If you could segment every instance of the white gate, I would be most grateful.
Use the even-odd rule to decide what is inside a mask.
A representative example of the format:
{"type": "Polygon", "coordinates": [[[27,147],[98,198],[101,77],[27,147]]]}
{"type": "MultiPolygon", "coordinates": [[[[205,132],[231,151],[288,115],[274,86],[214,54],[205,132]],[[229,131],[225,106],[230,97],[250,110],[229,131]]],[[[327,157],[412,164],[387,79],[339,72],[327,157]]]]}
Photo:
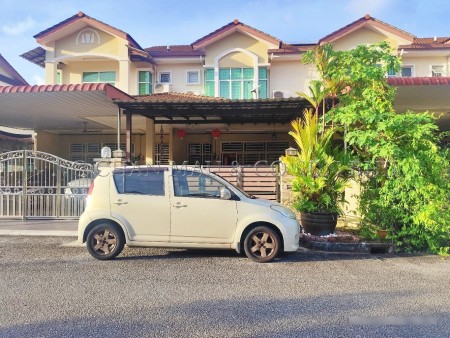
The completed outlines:
{"type": "Polygon", "coordinates": [[[91,164],[69,161],[47,153],[28,150],[21,150],[0,154],[0,218],[77,218],[84,210],[86,197],[89,186],[94,176],[93,168],[91,164]]]}

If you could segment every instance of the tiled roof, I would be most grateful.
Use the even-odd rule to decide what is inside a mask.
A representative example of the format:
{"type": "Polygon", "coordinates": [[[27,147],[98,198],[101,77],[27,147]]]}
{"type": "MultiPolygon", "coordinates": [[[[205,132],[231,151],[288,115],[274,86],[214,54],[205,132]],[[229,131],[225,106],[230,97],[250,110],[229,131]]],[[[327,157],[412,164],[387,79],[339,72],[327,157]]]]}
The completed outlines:
{"type": "Polygon", "coordinates": [[[228,24],[223,26],[216,30],[193,42],[191,45],[193,46],[194,50],[204,45],[210,41],[214,41],[214,39],[227,32],[232,29],[238,28],[249,33],[251,33],[257,36],[270,41],[276,44],[280,44],[281,42],[280,40],[270,35],[252,27],[245,24],[236,19],[234,21],[228,24]]]}
{"type": "Polygon", "coordinates": [[[276,49],[269,49],[268,51],[269,53],[278,54],[299,54],[303,52],[305,52],[314,48],[318,44],[288,44],[282,43],[280,48],[276,49]]]}
{"type": "Polygon", "coordinates": [[[420,85],[450,85],[450,77],[390,77],[392,78],[388,78],[388,81],[389,85],[396,86],[420,85]]]}
{"type": "Polygon", "coordinates": [[[54,85],[38,85],[28,86],[30,85],[22,86],[0,86],[0,94],[13,93],[29,93],[52,92],[75,92],[90,91],[88,92],[97,91],[103,91],[110,99],[115,100],[120,100],[127,101],[133,100],[133,98],[120,90],[109,84],[101,83],[92,83],[88,84],[76,84],[54,85]]]}
{"type": "Polygon", "coordinates": [[[320,43],[324,43],[332,41],[352,31],[358,27],[368,22],[370,22],[378,27],[382,28],[394,34],[399,35],[403,37],[412,41],[416,37],[409,33],[394,26],[388,24],[380,20],[376,19],[372,17],[367,13],[365,16],[337,30],[327,35],[318,41],[320,43]]]}
{"type": "Polygon", "coordinates": [[[156,46],[150,47],[145,49],[146,52],[153,57],[180,57],[199,56],[203,56],[206,54],[202,51],[195,51],[191,45],[172,45],[174,46],[168,45],[170,46],[156,46]]]}
{"type": "Polygon", "coordinates": [[[407,45],[403,45],[399,46],[399,49],[425,49],[446,48],[450,48],[450,37],[439,37],[433,38],[435,37],[431,38],[415,38],[411,44],[407,45]]]}
{"type": "Polygon", "coordinates": [[[80,11],[76,14],[63,21],[35,35],[34,34],[34,38],[39,39],[49,34],[70,24],[79,20],[87,20],[101,25],[105,27],[110,29],[118,35],[126,39],[132,46],[142,50],[142,47],[127,33],[110,25],[91,17],[80,11]]]}
{"type": "Polygon", "coordinates": [[[12,85],[28,85],[28,82],[12,67],[4,57],[0,54],[0,68],[4,70],[10,76],[1,75],[0,73],[1,78],[0,79],[2,81],[8,83],[12,85]]]}
{"type": "Polygon", "coordinates": [[[158,93],[149,95],[145,95],[133,96],[136,102],[212,102],[225,101],[229,101],[231,100],[218,97],[213,97],[197,95],[192,94],[169,92],[171,93],[158,93]]]}

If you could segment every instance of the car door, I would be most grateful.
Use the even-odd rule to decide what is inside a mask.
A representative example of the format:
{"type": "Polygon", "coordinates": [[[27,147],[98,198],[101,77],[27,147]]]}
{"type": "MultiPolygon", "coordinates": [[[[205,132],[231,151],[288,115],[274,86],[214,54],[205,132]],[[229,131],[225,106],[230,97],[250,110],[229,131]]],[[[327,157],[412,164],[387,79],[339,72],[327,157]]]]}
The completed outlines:
{"type": "Polygon", "coordinates": [[[110,197],[111,213],[112,217],[118,219],[127,226],[128,232],[131,240],[141,242],[168,242],[170,233],[170,213],[169,194],[166,184],[168,177],[168,172],[167,168],[132,168],[128,169],[116,169],[113,173],[113,177],[110,197]]]}
{"type": "Polygon", "coordinates": [[[236,200],[231,199],[225,200],[220,198],[220,189],[226,187],[220,182],[206,174],[195,171],[181,170],[172,170],[171,213],[171,228],[170,241],[182,243],[232,243],[236,229],[237,219],[237,209],[236,200]]]}

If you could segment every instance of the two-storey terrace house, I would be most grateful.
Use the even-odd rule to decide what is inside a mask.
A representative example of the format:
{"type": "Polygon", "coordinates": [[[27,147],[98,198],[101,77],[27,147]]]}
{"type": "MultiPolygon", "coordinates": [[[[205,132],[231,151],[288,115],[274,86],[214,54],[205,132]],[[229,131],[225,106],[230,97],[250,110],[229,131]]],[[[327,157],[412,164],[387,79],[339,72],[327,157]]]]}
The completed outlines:
{"type": "MultiPolygon", "coordinates": [[[[411,34],[367,15],[324,37],[314,44],[290,44],[237,20],[231,22],[189,44],[173,46],[156,46],[144,48],[127,33],[81,12],[35,35],[36,40],[40,46],[21,56],[45,69],[47,86],[18,90],[0,88],[0,100],[8,100],[14,92],[22,91],[25,98],[33,94],[37,101],[45,94],[56,97],[54,102],[47,98],[48,111],[36,104],[42,119],[61,119],[61,127],[51,124],[46,128],[42,122],[37,129],[31,122],[27,125],[36,130],[38,148],[72,160],[89,160],[99,156],[101,147],[108,144],[114,149],[117,127],[122,129],[121,145],[129,151],[129,157],[143,162],[168,161],[196,163],[217,160],[229,165],[233,160],[243,164],[252,164],[260,160],[275,161],[292,143],[287,133],[290,128],[289,121],[300,114],[306,103],[296,93],[306,91],[309,81],[317,77],[313,67],[301,62],[302,54],[318,45],[331,42],[335,49],[346,50],[361,44],[371,44],[386,40],[402,59],[402,70],[397,74],[387,74],[391,84],[399,87],[395,105],[400,112],[408,109],[427,110],[445,113],[440,122],[441,129],[450,130],[450,81],[448,75],[450,68],[450,37],[418,38],[411,34]],[[84,93],[85,96],[68,96],[63,99],[62,92],[84,93]],[[89,92],[102,92],[100,96],[93,100],[89,92]],[[62,120],[71,121],[69,127],[62,120]]],[[[14,124],[0,108],[0,124],[14,124]]]]}

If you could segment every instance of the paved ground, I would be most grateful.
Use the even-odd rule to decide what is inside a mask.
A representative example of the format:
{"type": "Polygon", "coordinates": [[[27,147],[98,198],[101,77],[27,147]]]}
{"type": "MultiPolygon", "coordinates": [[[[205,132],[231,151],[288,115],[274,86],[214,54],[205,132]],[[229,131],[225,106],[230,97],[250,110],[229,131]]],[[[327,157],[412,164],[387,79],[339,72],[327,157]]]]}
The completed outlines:
{"type": "Polygon", "coordinates": [[[16,219],[0,219],[0,235],[17,235],[40,236],[77,236],[77,228],[78,220],[39,220],[37,219],[24,221],[16,219]]]}
{"type": "Polygon", "coordinates": [[[287,337],[450,337],[450,260],[434,256],[413,256],[345,254],[320,253],[308,251],[297,253],[270,264],[257,264],[232,252],[218,251],[144,249],[126,249],[116,260],[104,262],[91,258],[84,247],[67,245],[76,238],[70,237],[46,237],[0,236],[0,337],[287,337]]]}

